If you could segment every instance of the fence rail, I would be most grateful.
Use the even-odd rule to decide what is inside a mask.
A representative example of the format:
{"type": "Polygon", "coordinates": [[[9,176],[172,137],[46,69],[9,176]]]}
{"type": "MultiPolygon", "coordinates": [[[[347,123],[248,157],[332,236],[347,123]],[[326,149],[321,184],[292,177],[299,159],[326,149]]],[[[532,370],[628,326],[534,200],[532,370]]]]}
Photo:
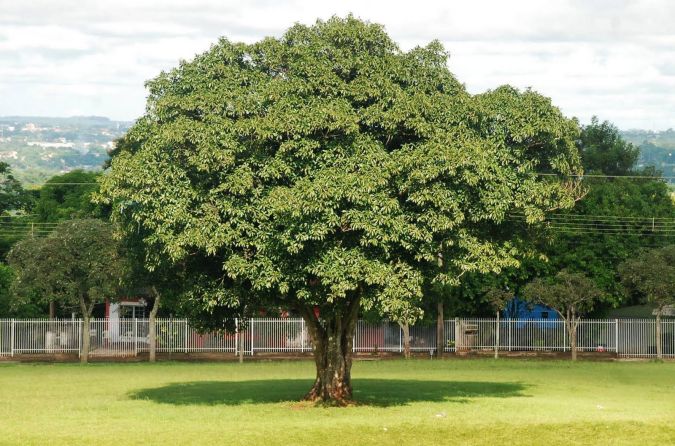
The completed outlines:
{"type": "MultiPolygon", "coordinates": [[[[246,329],[236,333],[199,333],[186,319],[156,319],[156,351],[160,353],[186,353],[207,352],[236,353],[240,351],[249,355],[259,352],[312,352],[311,340],[303,320],[294,318],[259,318],[247,320],[246,329]]],[[[556,320],[456,318],[444,321],[444,352],[459,352],[497,349],[504,351],[570,351],[567,329],[563,321],[556,320]]],[[[13,356],[31,354],[81,354],[83,334],[88,330],[80,319],[64,320],[36,320],[0,319],[0,356],[13,356]]],[[[656,322],[652,319],[584,319],[577,328],[577,347],[579,351],[613,352],[622,357],[656,357],[656,322]]],[[[149,350],[149,319],[92,319],[88,328],[91,342],[90,357],[123,357],[134,356],[149,350]]],[[[404,352],[403,330],[398,324],[390,322],[370,323],[358,321],[353,341],[353,352],[404,352]]],[[[409,328],[411,351],[416,352],[433,352],[437,349],[436,325],[414,325],[409,328]]],[[[664,357],[675,357],[675,320],[668,319],[661,322],[662,350],[664,357]]]]}

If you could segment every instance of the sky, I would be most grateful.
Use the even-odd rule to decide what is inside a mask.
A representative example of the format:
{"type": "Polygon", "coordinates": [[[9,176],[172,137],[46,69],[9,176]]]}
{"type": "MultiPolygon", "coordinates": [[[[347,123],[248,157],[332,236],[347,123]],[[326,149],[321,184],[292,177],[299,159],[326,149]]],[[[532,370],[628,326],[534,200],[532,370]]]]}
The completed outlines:
{"type": "Polygon", "coordinates": [[[382,25],[404,51],[438,38],[450,53],[449,68],[472,94],[509,84],[522,89],[530,87],[552,99],[566,115],[587,123],[593,115],[616,124],[620,128],[661,130],[675,127],[675,1],[669,0],[445,0],[369,1],[273,0],[0,0],[0,115],[57,116],[96,115],[118,120],[134,120],[144,112],[146,95],[144,82],[209,48],[221,35],[234,41],[253,42],[267,36],[279,36],[295,22],[310,24],[319,19],[350,14],[382,25]]]}

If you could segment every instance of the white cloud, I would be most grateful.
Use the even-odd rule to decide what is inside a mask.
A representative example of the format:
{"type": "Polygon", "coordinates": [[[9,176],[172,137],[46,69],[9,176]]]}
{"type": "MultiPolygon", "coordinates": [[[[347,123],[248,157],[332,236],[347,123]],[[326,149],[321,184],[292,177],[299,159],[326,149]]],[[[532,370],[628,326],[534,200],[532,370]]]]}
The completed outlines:
{"type": "Polygon", "coordinates": [[[667,0],[492,0],[450,1],[434,0],[321,2],[309,0],[256,0],[250,1],[184,0],[34,0],[23,2],[0,0],[0,114],[32,114],[67,115],[72,113],[106,115],[119,119],[133,119],[143,112],[145,98],[144,81],[206,49],[221,36],[250,43],[268,35],[279,36],[296,21],[304,23],[352,12],[358,17],[383,24],[404,50],[439,38],[451,53],[449,67],[471,92],[479,92],[508,83],[520,88],[531,87],[550,97],[567,114],[588,122],[592,114],[613,121],[621,127],[674,128],[675,122],[675,27],[675,2],[667,0]]]}

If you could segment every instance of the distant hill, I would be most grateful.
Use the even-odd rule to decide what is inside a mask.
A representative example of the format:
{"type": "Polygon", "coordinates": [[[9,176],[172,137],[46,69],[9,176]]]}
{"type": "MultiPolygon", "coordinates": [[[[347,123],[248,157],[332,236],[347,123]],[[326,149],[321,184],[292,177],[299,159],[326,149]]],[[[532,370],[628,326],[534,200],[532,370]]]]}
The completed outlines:
{"type": "MultiPolygon", "coordinates": [[[[63,173],[76,169],[99,170],[107,159],[114,140],[124,134],[133,123],[126,121],[115,121],[105,117],[94,116],[52,117],[0,116],[0,160],[10,164],[17,178],[28,187],[42,184],[47,179],[56,174],[63,173]]],[[[657,132],[642,130],[621,131],[623,138],[641,147],[639,166],[654,166],[666,176],[675,178],[675,130],[669,130],[657,132]]],[[[675,187],[675,179],[671,178],[668,182],[675,187]]]]}
{"type": "Polygon", "coordinates": [[[7,116],[0,118],[0,160],[10,164],[17,178],[28,187],[41,184],[47,179],[56,174],[63,173],[76,169],[99,170],[107,159],[114,140],[124,134],[132,123],[123,121],[114,121],[104,117],[92,116],[81,116],[64,118],[54,117],[39,117],[7,116]]]}
{"type": "Polygon", "coordinates": [[[675,130],[669,128],[668,130],[657,132],[642,130],[636,130],[622,131],[622,136],[628,141],[640,147],[640,157],[638,163],[639,167],[649,166],[653,166],[660,170],[664,176],[671,177],[669,181],[670,185],[675,185],[675,144],[675,130]]]}

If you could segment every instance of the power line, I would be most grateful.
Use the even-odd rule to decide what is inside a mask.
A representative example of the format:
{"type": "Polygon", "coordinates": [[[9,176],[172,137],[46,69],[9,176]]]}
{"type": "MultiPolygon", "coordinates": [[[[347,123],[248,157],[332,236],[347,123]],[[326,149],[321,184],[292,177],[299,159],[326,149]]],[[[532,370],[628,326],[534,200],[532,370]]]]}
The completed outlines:
{"type": "MultiPolygon", "coordinates": [[[[555,217],[587,218],[606,219],[642,219],[671,220],[675,221],[675,217],[652,217],[630,216],[609,215],[577,214],[556,213],[552,213],[547,215],[546,214],[546,218],[555,217]]],[[[508,215],[512,216],[525,216],[524,212],[516,212],[508,215]]]]}
{"type": "Polygon", "coordinates": [[[42,187],[46,186],[63,185],[98,185],[101,183],[95,182],[51,182],[47,183],[44,183],[38,186],[42,187]]]}
{"type": "MultiPolygon", "coordinates": [[[[675,229],[675,223],[668,223],[647,221],[639,222],[601,222],[601,223],[583,220],[571,221],[552,220],[542,222],[542,225],[549,227],[563,226],[592,228],[621,229],[626,229],[649,228],[653,230],[666,230],[675,229]]],[[[510,219],[507,221],[516,222],[522,222],[522,220],[514,219],[510,219]]]]}
{"type": "Polygon", "coordinates": [[[665,180],[663,179],[675,180],[675,176],[658,176],[636,175],[616,175],[594,174],[568,174],[548,173],[536,172],[535,175],[546,176],[564,177],[581,178],[616,178],[639,179],[648,179],[665,180]]]}

